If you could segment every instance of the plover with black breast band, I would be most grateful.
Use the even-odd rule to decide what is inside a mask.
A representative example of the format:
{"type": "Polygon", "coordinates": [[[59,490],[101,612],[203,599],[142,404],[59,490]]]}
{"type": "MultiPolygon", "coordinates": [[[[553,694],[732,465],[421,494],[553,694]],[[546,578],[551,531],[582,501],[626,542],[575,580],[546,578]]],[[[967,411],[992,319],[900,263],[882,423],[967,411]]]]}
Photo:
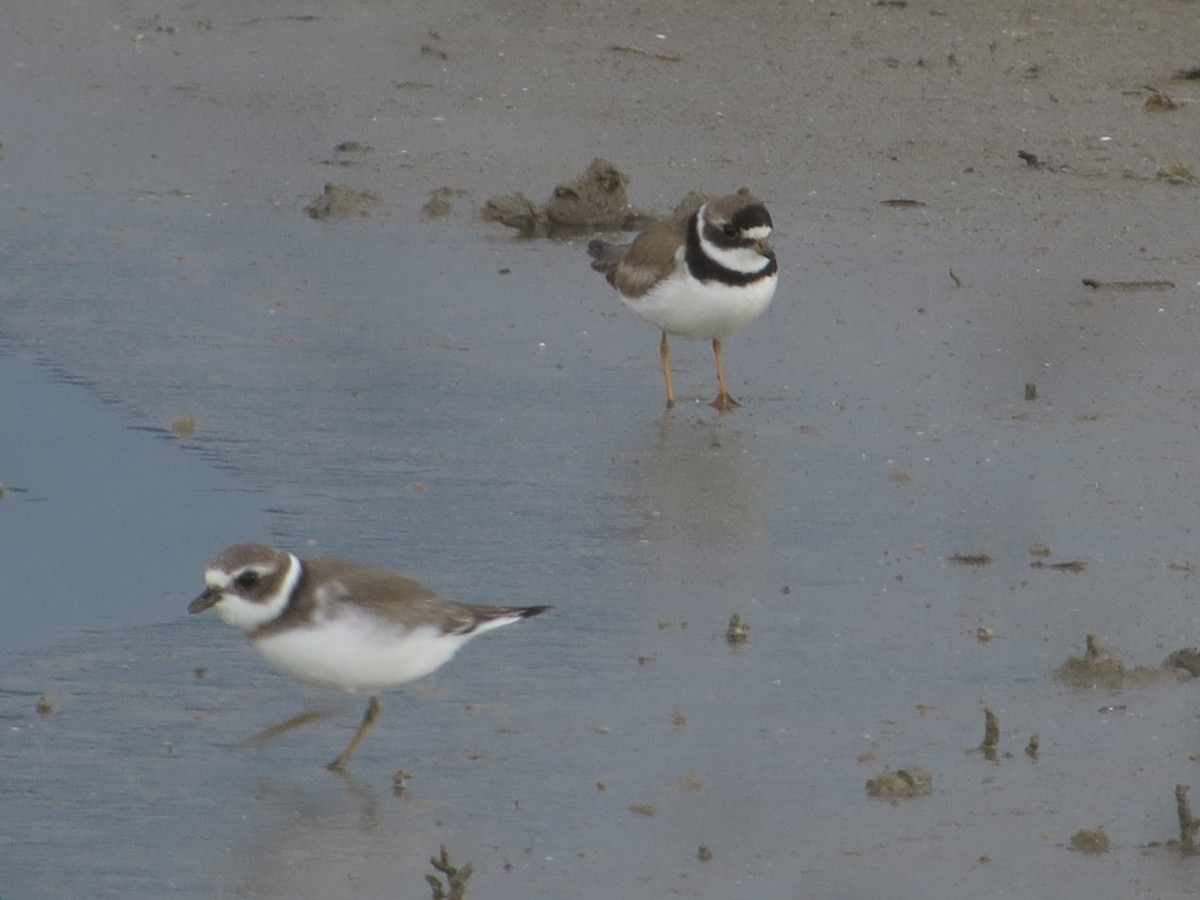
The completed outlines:
{"type": "Polygon", "coordinates": [[[729,393],[723,364],[722,341],[756,319],[772,301],[778,281],[778,264],[768,241],[774,225],[764,203],[746,193],[738,193],[684,209],[649,226],[629,244],[615,245],[597,238],[588,244],[593,269],[603,273],[628,306],[661,329],[660,356],[668,408],[676,404],[671,375],[668,335],[711,341],[717,370],[718,394],[710,404],[721,411],[740,405],[729,393]]]}

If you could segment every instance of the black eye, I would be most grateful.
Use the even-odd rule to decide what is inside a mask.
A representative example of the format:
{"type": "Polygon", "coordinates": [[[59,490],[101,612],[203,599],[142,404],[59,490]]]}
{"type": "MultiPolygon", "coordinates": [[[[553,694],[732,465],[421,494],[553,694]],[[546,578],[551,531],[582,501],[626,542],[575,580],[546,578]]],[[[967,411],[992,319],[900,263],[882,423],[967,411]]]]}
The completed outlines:
{"type": "Polygon", "coordinates": [[[738,230],[732,223],[728,223],[723,226],[722,231],[727,238],[735,238],[738,234],[738,230]]]}
{"type": "Polygon", "coordinates": [[[235,586],[242,590],[248,590],[254,587],[258,581],[260,576],[257,572],[251,570],[241,573],[234,581],[235,586]]]}

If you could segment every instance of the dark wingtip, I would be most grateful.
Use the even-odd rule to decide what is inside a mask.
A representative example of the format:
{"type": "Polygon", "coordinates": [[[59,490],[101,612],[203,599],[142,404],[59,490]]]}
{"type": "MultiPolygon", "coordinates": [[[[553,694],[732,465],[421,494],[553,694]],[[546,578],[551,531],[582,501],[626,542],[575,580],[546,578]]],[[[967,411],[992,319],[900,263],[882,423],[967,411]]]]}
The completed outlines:
{"type": "Polygon", "coordinates": [[[521,609],[521,618],[527,618],[532,617],[554,609],[554,607],[549,605],[526,607],[521,609]]]}
{"type": "Polygon", "coordinates": [[[613,274],[619,261],[620,255],[619,248],[601,239],[597,238],[588,243],[587,251],[592,260],[590,265],[593,270],[605,275],[611,284],[613,274]]]}

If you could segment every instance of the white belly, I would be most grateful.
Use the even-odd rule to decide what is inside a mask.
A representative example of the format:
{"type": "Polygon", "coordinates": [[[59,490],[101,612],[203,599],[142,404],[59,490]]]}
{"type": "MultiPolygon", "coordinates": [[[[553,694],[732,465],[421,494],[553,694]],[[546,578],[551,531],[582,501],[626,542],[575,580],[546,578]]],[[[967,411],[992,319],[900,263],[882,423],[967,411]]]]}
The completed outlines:
{"type": "Polygon", "coordinates": [[[764,311],[773,298],[777,283],[777,274],[742,287],[731,287],[716,281],[702,282],[687,274],[666,279],[648,293],[638,298],[623,298],[626,305],[669,334],[695,340],[709,340],[726,337],[740,330],[764,311]]]}
{"type": "Polygon", "coordinates": [[[346,616],[326,621],[319,627],[299,628],[256,639],[254,645],[272,665],[288,676],[307,683],[354,692],[371,692],[417,679],[432,672],[448,661],[468,638],[464,636],[448,635],[432,628],[418,628],[404,634],[379,625],[366,617],[346,616]]]}

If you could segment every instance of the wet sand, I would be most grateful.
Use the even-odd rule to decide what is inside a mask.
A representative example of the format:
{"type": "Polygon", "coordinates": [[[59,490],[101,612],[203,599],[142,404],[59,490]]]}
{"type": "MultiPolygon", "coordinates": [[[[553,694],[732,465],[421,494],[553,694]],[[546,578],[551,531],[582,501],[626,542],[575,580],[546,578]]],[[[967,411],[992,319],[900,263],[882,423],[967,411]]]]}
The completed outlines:
{"type": "MultiPolygon", "coordinates": [[[[363,1],[299,11],[290,4],[15,6],[3,37],[8,105],[0,181],[11,218],[0,249],[0,348],[83,381],[78,399],[236,484],[235,497],[199,490],[198,529],[180,528],[169,566],[144,548],[165,530],[135,515],[149,481],[124,472],[130,538],[106,572],[158,606],[98,628],[82,618],[0,667],[0,824],[6,896],[421,896],[438,845],[475,866],[469,897],[1179,896],[1191,890],[1194,862],[1164,843],[1179,834],[1173,786],[1194,780],[1196,692],[1190,683],[1136,682],[1115,691],[1071,687],[1053,673],[1093,632],[1132,668],[1197,642],[1193,572],[1198,261],[1195,233],[1197,79],[1172,77],[1197,64],[1194,4],[1160,3],[767,6],[445,5],[421,12],[363,1]],[[306,691],[267,669],[231,628],[183,614],[214,549],[245,538],[390,564],[465,602],[555,603],[554,614],[475,643],[429,680],[385,696],[385,715],[343,780],[320,768],[358,721],[361,700],[306,691]],[[742,409],[718,416],[707,348],[678,342],[675,412],[663,413],[656,337],[587,266],[586,238],[527,241],[476,218],[488,196],[520,192],[541,203],[600,155],[626,172],[633,205],[667,211],[688,191],[752,187],[772,208],[783,280],[773,308],[726,344],[726,364],[742,409]],[[331,181],[378,196],[361,215],[315,222],[304,212],[331,181]],[[894,805],[866,793],[884,768],[928,770],[931,793],[894,805]],[[333,718],[247,751],[230,746],[312,702],[333,718]],[[1108,853],[1071,852],[1073,834],[1104,826],[1108,853]],[[1000,719],[996,762],[979,753],[986,706],[1000,719]],[[743,644],[724,639],[734,612],[751,627],[743,644]],[[186,414],[196,427],[186,441],[162,436],[186,414]],[[439,187],[450,206],[432,219],[421,208],[439,187]],[[415,776],[400,798],[390,788],[397,768],[415,776]],[[270,495],[249,513],[242,492],[270,495]]],[[[77,508],[47,503],[65,538],[29,552],[21,583],[61,558],[77,508]]],[[[60,400],[4,385],[9,421],[60,400]]],[[[0,482],[53,494],[55,475],[0,471],[0,482]]],[[[112,451],[97,442],[90,466],[106,474],[112,451]]]]}

